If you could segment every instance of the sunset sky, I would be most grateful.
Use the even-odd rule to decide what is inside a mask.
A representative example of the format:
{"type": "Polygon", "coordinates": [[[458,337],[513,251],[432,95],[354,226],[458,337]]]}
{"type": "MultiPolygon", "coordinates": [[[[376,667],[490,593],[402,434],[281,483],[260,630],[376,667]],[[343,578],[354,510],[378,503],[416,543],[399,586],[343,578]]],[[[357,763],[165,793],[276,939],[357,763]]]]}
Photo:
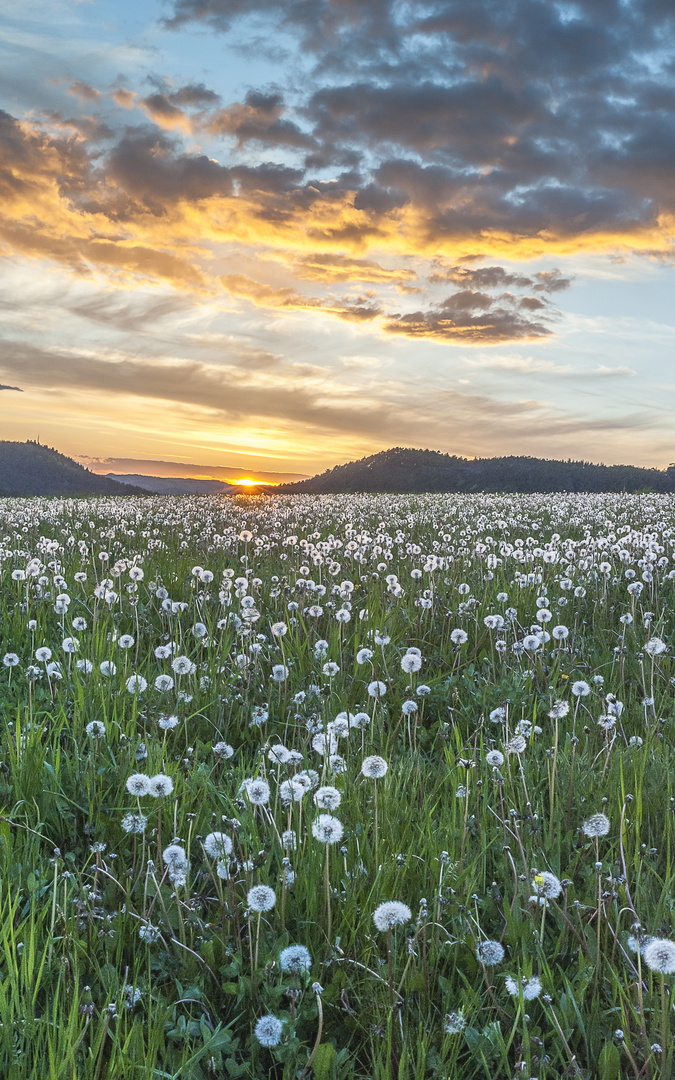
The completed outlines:
{"type": "Polygon", "coordinates": [[[115,461],[149,459],[309,473],[397,444],[468,455],[521,454],[664,466],[675,459],[675,6],[672,0],[236,0],[3,0],[0,39],[0,386],[0,439],[36,438],[83,460],[115,461]]]}

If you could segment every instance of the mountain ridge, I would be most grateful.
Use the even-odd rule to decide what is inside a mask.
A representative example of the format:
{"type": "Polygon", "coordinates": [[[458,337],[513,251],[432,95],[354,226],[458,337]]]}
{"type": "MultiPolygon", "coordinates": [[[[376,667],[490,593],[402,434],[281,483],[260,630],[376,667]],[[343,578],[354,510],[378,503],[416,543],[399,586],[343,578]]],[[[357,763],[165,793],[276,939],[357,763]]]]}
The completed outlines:
{"type": "Polygon", "coordinates": [[[20,442],[0,440],[0,497],[60,496],[91,495],[143,495],[148,494],[139,488],[124,485],[110,479],[92,473],[72,459],[51,448],[31,440],[20,442]]]}
{"type": "Polygon", "coordinates": [[[675,466],[664,470],[627,465],[607,465],[581,461],[514,456],[469,459],[436,451],[396,447],[337,466],[308,480],[282,485],[275,489],[278,493],[309,493],[316,494],[372,492],[393,493],[446,493],[501,492],[526,493],[639,491],[646,489],[664,493],[675,492],[675,466]]]}

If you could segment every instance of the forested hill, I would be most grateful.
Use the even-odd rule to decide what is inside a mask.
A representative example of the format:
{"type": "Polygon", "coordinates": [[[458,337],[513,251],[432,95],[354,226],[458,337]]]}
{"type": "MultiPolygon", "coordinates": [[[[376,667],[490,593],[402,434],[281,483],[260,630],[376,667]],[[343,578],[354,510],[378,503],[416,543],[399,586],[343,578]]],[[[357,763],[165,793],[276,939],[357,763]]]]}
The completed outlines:
{"type": "Polygon", "coordinates": [[[93,474],[73,460],[55,450],[32,441],[22,442],[0,441],[0,496],[101,495],[117,495],[144,494],[140,489],[121,484],[106,477],[93,474]]]}
{"type": "Polygon", "coordinates": [[[396,447],[334,468],[307,480],[278,487],[276,491],[315,493],[406,492],[611,492],[650,490],[657,492],[675,492],[675,467],[662,470],[623,465],[608,466],[581,461],[564,461],[512,456],[506,457],[467,459],[430,450],[419,450],[396,447]]]}

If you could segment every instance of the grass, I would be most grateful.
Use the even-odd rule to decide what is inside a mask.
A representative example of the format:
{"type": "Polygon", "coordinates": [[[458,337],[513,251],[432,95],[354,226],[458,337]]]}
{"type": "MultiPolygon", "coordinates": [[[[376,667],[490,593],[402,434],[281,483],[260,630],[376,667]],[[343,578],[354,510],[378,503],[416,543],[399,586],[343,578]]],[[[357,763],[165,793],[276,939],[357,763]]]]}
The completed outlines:
{"type": "Polygon", "coordinates": [[[246,1077],[437,1080],[662,1077],[672,1076],[672,976],[650,968],[647,937],[673,939],[673,814],[672,497],[654,496],[393,496],[47,500],[0,500],[0,784],[0,1074],[14,1080],[246,1077]],[[372,922],[376,907],[390,899],[408,906],[411,918],[383,933],[372,922]],[[170,777],[171,794],[133,796],[125,785],[136,774],[170,777]],[[311,834],[317,814],[332,813],[345,828],[341,841],[325,845],[311,834]],[[307,946],[311,969],[284,971],[280,954],[290,944],[307,946]],[[246,897],[256,883],[272,887],[277,901],[270,911],[252,912],[246,897]],[[271,1015],[283,1022],[280,1042],[264,1046],[254,1032],[260,1017],[271,1015]],[[202,842],[215,831],[232,839],[231,857],[208,856],[202,842]],[[259,776],[270,783],[270,802],[254,806],[243,783],[259,776]],[[361,774],[363,757],[380,754],[389,768],[377,782],[361,774]],[[522,650],[532,629],[561,626],[569,633],[522,650]],[[502,962],[487,967],[476,950],[485,940],[502,944],[502,962]],[[334,811],[315,806],[316,789],[329,785],[342,795],[334,811]],[[587,836],[582,824],[599,813],[610,821],[606,835],[587,836]],[[362,713],[367,721],[331,736],[337,716],[362,713]],[[400,661],[412,647],[422,654],[419,671],[404,671],[400,661]],[[283,765],[269,756],[278,743],[295,754],[283,765]],[[544,897],[543,871],[561,884],[544,897]],[[172,689],[154,689],[160,674],[172,676],[172,689]],[[172,842],[183,852],[174,863],[163,853],[172,842]],[[122,827],[129,814],[139,815],[137,833],[122,827]],[[174,671],[175,657],[187,657],[189,672],[174,671]],[[502,628],[485,626],[489,615],[502,616],[502,628]],[[133,675],[148,685],[128,690],[133,675]],[[570,705],[555,719],[557,701],[570,705]]]}

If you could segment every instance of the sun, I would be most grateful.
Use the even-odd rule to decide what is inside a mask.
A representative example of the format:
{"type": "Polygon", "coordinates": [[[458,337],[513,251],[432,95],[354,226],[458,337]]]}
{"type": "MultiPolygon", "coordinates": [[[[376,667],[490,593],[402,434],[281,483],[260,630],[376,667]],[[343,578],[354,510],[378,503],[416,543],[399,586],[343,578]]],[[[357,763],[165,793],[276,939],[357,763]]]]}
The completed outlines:
{"type": "Polygon", "coordinates": [[[267,482],[258,480],[248,477],[244,477],[235,480],[229,481],[232,484],[238,486],[245,486],[249,487],[258,486],[273,486],[267,482]]]}

